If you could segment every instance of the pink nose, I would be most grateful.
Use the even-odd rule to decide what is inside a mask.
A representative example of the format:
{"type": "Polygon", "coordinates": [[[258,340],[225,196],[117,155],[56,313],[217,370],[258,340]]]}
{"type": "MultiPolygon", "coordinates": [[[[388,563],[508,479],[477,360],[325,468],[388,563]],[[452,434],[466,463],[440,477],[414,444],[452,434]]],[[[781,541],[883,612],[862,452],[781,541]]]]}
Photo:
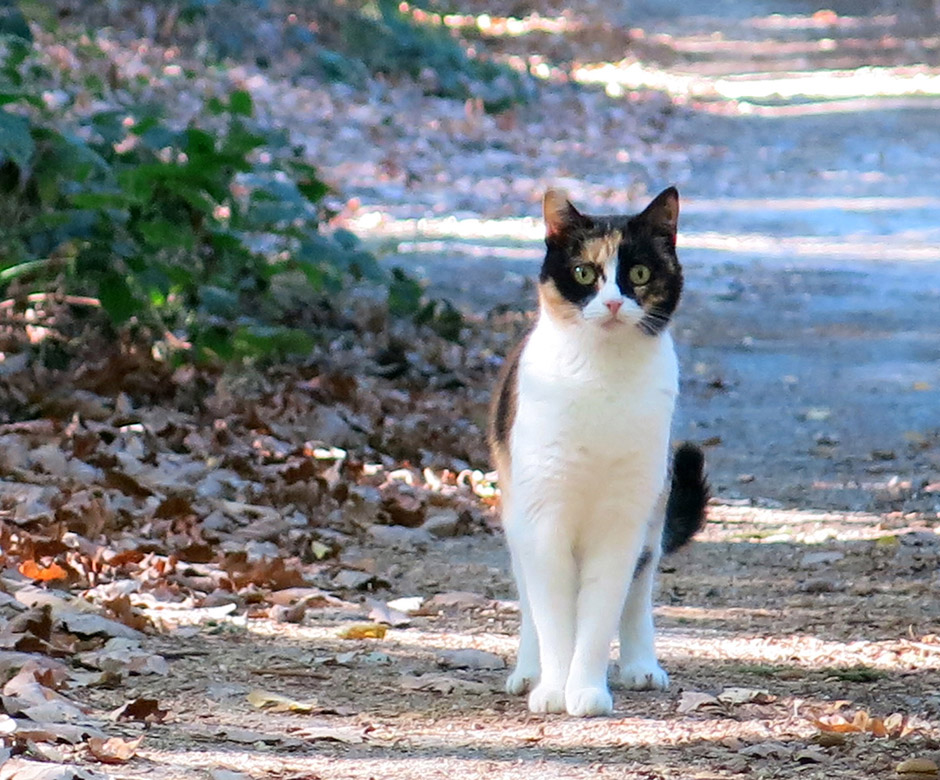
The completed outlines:
{"type": "Polygon", "coordinates": [[[605,304],[610,311],[612,315],[616,315],[622,305],[622,300],[612,300],[607,302],[605,304]]]}

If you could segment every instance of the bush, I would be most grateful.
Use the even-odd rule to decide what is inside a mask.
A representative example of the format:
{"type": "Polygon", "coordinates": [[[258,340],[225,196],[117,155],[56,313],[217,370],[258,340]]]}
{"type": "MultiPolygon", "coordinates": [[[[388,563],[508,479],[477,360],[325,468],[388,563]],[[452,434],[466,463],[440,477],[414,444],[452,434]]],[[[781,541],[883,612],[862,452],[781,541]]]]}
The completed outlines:
{"type": "Polygon", "coordinates": [[[301,276],[312,291],[327,293],[347,281],[381,276],[374,258],[359,249],[355,237],[344,231],[329,237],[320,232],[321,202],[328,188],[283,135],[255,127],[250,94],[240,91],[206,105],[206,122],[174,130],[154,108],[103,110],[75,120],[73,127],[63,129],[61,113],[45,108],[28,42],[8,35],[0,44],[0,201],[0,293],[9,298],[48,290],[96,297],[115,327],[130,324],[189,347],[192,358],[235,358],[306,351],[311,345],[310,333],[290,326],[288,314],[270,293],[276,276],[301,276]]]}

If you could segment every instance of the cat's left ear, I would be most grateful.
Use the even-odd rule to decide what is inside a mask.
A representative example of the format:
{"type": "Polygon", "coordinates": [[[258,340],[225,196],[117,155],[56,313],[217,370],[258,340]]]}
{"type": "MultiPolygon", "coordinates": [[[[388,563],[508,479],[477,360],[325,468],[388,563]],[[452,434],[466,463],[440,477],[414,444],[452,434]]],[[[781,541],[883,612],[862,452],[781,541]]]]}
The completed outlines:
{"type": "Polygon", "coordinates": [[[584,216],[570,203],[566,190],[551,188],[546,191],[543,198],[543,214],[546,230],[546,238],[554,238],[563,235],[584,221],[584,216]]]}
{"type": "Polygon", "coordinates": [[[640,215],[645,221],[661,230],[674,238],[676,234],[679,212],[679,199],[678,192],[675,187],[669,187],[658,195],[640,215]]]}

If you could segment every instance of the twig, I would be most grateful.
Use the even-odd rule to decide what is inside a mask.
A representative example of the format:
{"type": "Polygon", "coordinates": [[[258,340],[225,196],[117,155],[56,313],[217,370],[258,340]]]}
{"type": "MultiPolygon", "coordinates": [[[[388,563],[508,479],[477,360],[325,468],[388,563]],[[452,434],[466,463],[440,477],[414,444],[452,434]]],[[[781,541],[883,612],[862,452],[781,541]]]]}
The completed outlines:
{"type": "MultiPolygon", "coordinates": [[[[31,303],[40,303],[49,300],[66,304],[80,306],[101,307],[100,299],[86,296],[63,295],[56,293],[32,293],[25,297],[26,302],[31,303]]],[[[0,310],[9,309],[13,308],[24,299],[17,298],[0,301],[0,310]]]]}
{"type": "Polygon", "coordinates": [[[312,671],[308,669],[296,668],[273,667],[269,668],[259,668],[250,670],[251,674],[264,675],[269,675],[291,677],[300,677],[324,680],[331,679],[328,675],[312,671]]]}

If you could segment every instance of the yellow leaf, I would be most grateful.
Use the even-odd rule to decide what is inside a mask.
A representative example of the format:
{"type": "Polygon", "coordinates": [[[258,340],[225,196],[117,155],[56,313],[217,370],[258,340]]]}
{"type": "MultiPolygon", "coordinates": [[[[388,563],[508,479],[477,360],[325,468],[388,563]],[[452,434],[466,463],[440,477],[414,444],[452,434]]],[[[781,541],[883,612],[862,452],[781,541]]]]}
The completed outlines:
{"type": "Polygon", "coordinates": [[[276,693],[256,689],[248,693],[246,698],[251,705],[259,709],[266,709],[273,712],[301,712],[306,713],[314,711],[317,707],[317,702],[313,700],[309,701],[297,701],[276,693]]]}
{"type": "Polygon", "coordinates": [[[321,560],[330,554],[332,550],[330,547],[318,541],[313,541],[311,544],[311,551],[317,560],[321,560]]]}
{"type": "Polygon", "coordinates": [[[930,390],[931,385],[927,382],[922,381],[918,381],[913,383],[913,389],[916,391],[926,391],[930,390]]]}
{"type": "Polygon", "coordinates": [[[894,535],[886,535],[877,538],[875,541],[875,545],[882,547],[892,547],[899,546],[900,543],[898,537],[894,535]]]}
{"type": "Polygon", "coordinates": [[[383,639],[387,632],[387,626],[382,624],[372,623],[367,624],[355,624],[347,627],[340,631],[338,636],[343,639],[383,639]]]}

